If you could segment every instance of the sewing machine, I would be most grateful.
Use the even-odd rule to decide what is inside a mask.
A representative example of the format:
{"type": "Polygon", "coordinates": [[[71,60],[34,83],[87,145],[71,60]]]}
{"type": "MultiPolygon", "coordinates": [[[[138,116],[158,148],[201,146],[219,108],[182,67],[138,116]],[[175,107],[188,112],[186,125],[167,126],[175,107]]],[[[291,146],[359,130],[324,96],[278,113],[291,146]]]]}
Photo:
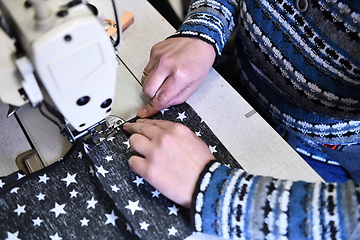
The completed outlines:
{"type": "MultiPolygon", "coordinates": [[[[133,15],[128,13],[123,15],[121,19],[123,24],[118,24],[116,4],[113,0],[113,7],[115,14],[115,22],[108,19],[101,19],[95,6],[84,1],[78,0],[69,1],[59,0],[46,1],[40,0],[17,1],[3,0],[0,4],[0,8],[3,17],[0,30],[0,70],[1,74],[0,89],[0,100],[5,104],[9,105],[7,116],[12,116],[21,106],[39,109],[42,115],[59,128],[58,134],[66,137],[66,141],[73,142],[80,138],[86,138],[98,142],[110,136],[124,120],[110,115],[114,101],[119,60],[116,51],[116,46],[120,44],[121,26],[128,27],[133,21],[133,15]],[[117,33],[115,42],[109,37],[117,33]],[[110,28],[105,29],[104,23],[110,24],[110,28]]],[[[36,171],[44,166],[35,149],[17,159],[17,166],[27,172],[36,171]]],[[[52,135],[53,141],[65,146],[58,158],[69,148],[69,144],[54,135],[53,131],[47,132],[52,135]]]]}
{"type": "Polygon", "coordinates": [[[13,114],[17,109],[25,104],[29,104],[33,107],[38,107],[42,114],[59,126],[61,134],[66,134],[70,142],[89,134],[95,139],[99,139],[99,132],[95,128],[101,124],[101,132],[106,132],[107,126],[105,120],[110,114],[115,92],[117,60],[114,47],[100,20],[96,16],[97,10],[94,6],[79,0],[70,1],[54,0],[50,1],[36,0],[21,1],[3,0],[0,5],[5,21],[4,29],[8,31],[9,36],[1,28],[1,65],[0,98],[2,102],[10,105],[9,115],[13,114]],[[47,110],[46,114],[43,108],[47,110]]]}

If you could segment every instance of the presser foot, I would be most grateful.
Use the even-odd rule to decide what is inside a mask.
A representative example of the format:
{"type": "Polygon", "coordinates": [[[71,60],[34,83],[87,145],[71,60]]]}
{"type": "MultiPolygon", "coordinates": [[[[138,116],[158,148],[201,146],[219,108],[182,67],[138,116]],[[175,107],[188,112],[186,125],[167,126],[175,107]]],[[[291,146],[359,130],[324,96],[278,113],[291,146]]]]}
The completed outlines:
{"type": "Polygon", "coordinates": [[[72,143],[79,139],[82,139],[86,141],[91,141],[95,143],[97,145],[104,140],[107,140],[112,137],[119,131],[121,130],[121,125],[125,123],[125,120],[122,119],[116,116],[110,115],[98,123],[87,129],[79,133],[75,131],[71,131],[70,127],[66,123],[65,126],[65,131],[68,136],[70,142],[72,143]]]}

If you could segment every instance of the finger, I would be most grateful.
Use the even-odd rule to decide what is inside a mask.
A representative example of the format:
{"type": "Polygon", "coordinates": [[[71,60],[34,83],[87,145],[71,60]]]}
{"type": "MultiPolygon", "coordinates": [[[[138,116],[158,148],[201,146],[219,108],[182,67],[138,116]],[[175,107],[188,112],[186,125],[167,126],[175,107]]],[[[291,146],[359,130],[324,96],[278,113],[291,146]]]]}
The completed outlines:
{"type": "Polygon", "coordinates": [[[146,175],[147,165],[147,164],[146,160],[142,157],[134,155],[129,158],[129,165],[132,170],[139,175],[142,176],[146,175]]]}
{"type": "Polygon", "coordinates": [[[154,62],[150,60],[144,69],[143,72],[141,80],[141,85],[144,86],[146,81],[148,77],[148,76],[154,68],[155,67],[153,63],[154,62]]]}
{"type": "Polygon", "coordinates": [[[142,135],[138,134],[134,134],[130,136],[129,140],[130,148],[134,151],[143,156],[146,156],[151,149],[151,143],[149,139],[142,135]]]}
{"type": "Polygon", "coordinates": [[[185,101],[196,89],[200,83],[195,86],[195,84],[192,84],[192,88],[188,87],[187,83],[179,79],[177,81],[174,76],[175,75],[170,75],[162,84],[157,91],[155,95],[148,104],[138,111],[137,115],[141,118],[149,117],[155,114],[161,110],[172,105],[176,97],[177,103],[181,103],[185,101]]]}
{"type": "Polygon", "coordinates": [[[155,125],[145,123],[138,122],[134,123],[130,123],[124,124],[123,129],[128,132],[132,134],[138,134],[143,136],[150,140],[154,138],[161,133],[162,129],[155,125]]]}
{"type": "Polygon", "coordinates": [[[141,118],[147,118],[152,116],[158,112],[162,109],[164,108],[159,108],[159,109],[154,107],[152,102],[150,102],[150,103],[146,105],[137,112],[137,116],[141,118]]]}
{"type": "MultiPolygon", "coordinates": [[[[144,69],[148,74],[147,74],[148,76],[157,65],[158,67],[159,58],[155,56],[154,55],[153,50],[154,52],[156,43],[151,49],[150,56],[150,57],[149,61],[144,69]]],[[[148,78],[149,77],[144,77],[144,74],[141,79],[141,85],[143,86],[145,85],[148,78]]]]}
{"type": "Polygon", "coordinates": [[[201,83],[202,82],[192,82],[191,84],[182,89],[180,93],[176,96],[168,103],[166,107],[167,107],[183,103],[184,102],[196,91],[201,83]]]}
{"type": "Polygon", "coordinates": [[[154,125],[162,129],[162,130],[166,130],[168,129],[176,123],[173,122],[164,120],[148,119],[139,119],[135,122],[139,123],[148,124],[154,125]]]}
{"type": "Polygon", "coordinates": [[[150,72],[144,69],[142,73],[141,82],[142,87],[144,85],[148,75],[150,74],[150,72]]]}
{"type": "Polygon", "coordinates": [[[144,83],[142,91],[151,99],[154,98],[155,94],[159,91],[160,87],[162,86],[165,81],[166,83],[168,76],[169,78],[170,73],[167,69],[156,66],[147,77],[144,83]]]}

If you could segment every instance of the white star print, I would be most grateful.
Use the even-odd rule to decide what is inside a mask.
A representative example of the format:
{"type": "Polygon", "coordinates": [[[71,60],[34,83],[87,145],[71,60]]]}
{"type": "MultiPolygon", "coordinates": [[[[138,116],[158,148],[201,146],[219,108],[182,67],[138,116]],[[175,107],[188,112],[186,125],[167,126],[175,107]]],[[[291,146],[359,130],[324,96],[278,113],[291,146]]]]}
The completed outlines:
{"type": "Polygon", "coordinates": [[[17,193],[17,191],[21,188],[17,187],[15,187],[9,192],[12,193],[17,193]]]}
{"type": "Polygon", "coordinates": [[[88,153],[89,152],[89,148],[87,143],[86,145],[84,142],[83,146],[84,146],[85,153],[88,153]]]}
{"type": "Polygon", "coordinates": [[[106,155],[105,160],[107,160],[107,162],[113,161],[113,160],[112,156],[107,156],[106,155]]]}
{"type": "Polygon", "coordinates": [[[142,211],[143,209],[138,206],[139,202],[139,200],[135,202],[133,202],[129,200],[128,201],[129,205],[128,205],[124,208],[130,209],[132,214],[132,216],[135,212],[135,211],[139,210],[137,211],[142,211]]]}
{"type": "Polygon", "coordinates": [[[22,214],[22,213],[26,213],[25,209],[26,205],[19,206],[21,205],[17,204],[17,209],[14,210],[14,212],[16,212],[18,216],[22,214]]]}
{"type": "Polygon", "coordinates": [[[78,154],[78,158],[82,159],[83,155],[82,156],[82,152],[79,152],[78,154]]]}
{"type": "Polygon", "coordinates": [[[36,219],[32,219],[33,223],[33,226],[40,226],[43,221],[43,220],[38,217],[36,219]]]}
{"type": "Polygon", "coordinates": [[[136,183],[137,187],[141,184],[144,184],[143,179],[144,178],[141,178],[137,176],[136,175],[136,180],[133,181],[133,183],[136,183]]]}
{"type": "Polygon", "coordinates": [[[144,221],[141,223],[140,224],[140,228],[144,230],[148,230],[148,228],[149,224],[144,221]]]}
{"type": "Polygon", "coordinates": [[[168,207],[169,211],[170,209],[169,215],[173,214],[177,216],[177,212],[179,211],[179,207],[178,209],[174,204],[173,207],[168,207]]]}
{"type": "Polygon", "coordinates": [[[104,175],[110,171],[105,170],[102,165],[99,167],[95,166],[97,169],[98,173],[102,174],[104,178],[106,176],[104,175]]]}
{"type": "Polygon", "coordinates": [[[95,173],[93,168],[92,167],[92,166],[89,167],[90,169],[89,173],[92,174],[93,177],[95,173]]]}
{"type": "Polygon", "coordinates": [[[87,209],[91,208],[95,209],[95,205],[98,201],[95,200],[93,196],[90,201],[89,199],[87,202],[88,204],[87,209]]]}
{"type": "Polygon", "coordinates": [[[201,136],[201,132],[199,131],[194,133],[196,134],[196,136],[200,137],[201,136]]]}
{"type": "Polygon", "coordinates": [[[112,190],[112,191],[116,192],[121,189],[119,188],[115,185],[113,185],[111,186],[112,190]]]}
{"type": "Polygon", "coordinates": [[[13,233],[7,232],[7,238],[4,240],[22,240],[18,238],[19,231],[17,231],[13,233]]]}
{"type": "Polygon", "coordinates": [[[130,232],[132,232],[132,228],[131,227],[127,222],[126,225],[126,230],[130,232]]]}
{"type": "Polygon", "coordinates": [[[21,179],[22,178],[26,176],[21,174],[22,173],[17,173],[18,177],[17,180],[21,179]]]}
{"type": "Polygon", "coordinates": [[[169,109],[166,108],[162,110],[161,109],[161,113],[164,115],[165,112],[169,110],[169,109]]]}
{"type": "Polygon", "coordinates": [[[116,138],[114,137],[111,137],[107,138],[107,141],[112,141],[116,138]]]}
{"type": "Polygon", "coordinates": [[[71,195],[70,198],[74,198],[72,197],[76,198],[78,193],[77,190],[76,192],[74,188],[71,192],[68,193],[71,195]]]}
{"type": "Polygon", "coordinates": [[[6,183],[2,182],[1,178],[0,180],[0,189],[1,187],[2,189],[5,184],[6,183]]]}
{"type": "Polygon", "coordinates": [[[152,197],[156,197],[159,198],[160,192],[157,190],[153,191],[151,191],[152,195],[152,197]]]}
{"type": "Polygon", "coordinates": [[[43,176],[39,176],[39,180],[38,183],[43,182],[46,184],[48,182],[46,181],[50,179],[50,177],[49,179],[45,173],[43,176]]]}
{"type": "Polygon", "coordinates": [[[175,235],[178,231],[178,230],[173,227],[170,229],[168,229],[169,233],[169,236],[173,235],[174,237],[175,235]]]}
{"type": "Polygon", "coordinates": [[[127,145],[127,149],[131,148],[130,147],[130,145],[129,140],[126,141],[122,143],[126,145],[127,145]]]}
{"type": "Polygon", "coordinates": [[[52,239],[50,240],[62,240],[62,239],[58,234],[57,232],[55,235],[51,236],[48,236],[52,239]]]}
{"type": "Polygon", "coordinates": [[[184,121],[182,120],[188,117],[185,116],[185,112],[181,113],[178,113],[178,115],[177,119],[181,119],[179,120],[184,121]]]}
{"type": "Polygon", "coordinates": [[[38,201],[45,200],[45,196],[47,195],[40,193],[37,195],[36,196],[38,199],[38,201]]]}
{"type": "Polygon", "coordinates": [[[55,208],[51,209],[50,211],[55,213],[55,217],[57,218],[60,214],[66,214],[66,212],[64,210],[65,204],[59,205],[56,201],[55,203],[55,208]]]}
{"type": "Polygon", "coordinates": [[[117,219],[119,218],[114,214],[114,210],[112,210],[111,214],[105,214],[106,218],[107,216],[107,221],[105,223],[106,225],[111,223],[114,227],[115,225],[116,218],[117,219]]]}
{"type": "Polygon", "coordinates": [[[209,144],[209,148],[211,152],[212,153],[216,153],[217,152],[216,147],[217,146],[210,146],[209,144]]]}
{"type": "Polygon", "coordinates": [[[81,225],[82,226],[88,226],[88,224],[89,220],[84,217],[81,221],[80,219],[81,225]]]}
{"type": "Polygon", "coordinates": [[[66,187],[67,187],[72,183],[77,183],[77,180],[76,182],[75,178],[77,174],[78,173],[76,173],[72,175],[71,176],[68,172],[67,175],[67,177],[63,179],[60,180],[65,181],[66,181],[66,187]]]}

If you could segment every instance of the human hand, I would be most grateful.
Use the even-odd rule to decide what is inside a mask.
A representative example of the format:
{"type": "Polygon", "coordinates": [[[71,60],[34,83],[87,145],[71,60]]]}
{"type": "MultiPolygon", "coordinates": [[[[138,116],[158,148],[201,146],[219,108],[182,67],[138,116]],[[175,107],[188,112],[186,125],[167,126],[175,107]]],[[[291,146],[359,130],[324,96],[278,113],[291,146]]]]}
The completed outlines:
{"type": "Polygon", "coordinates": [[[160,192],[168,198],[181,205],[190,208],[194,189],[200,173],[208,162],[214,158],[207,145],[188,128],[180,123],[175,123],[168,121],[158,120],[140,119],[133,123],[125,123],[123,129],[127,132],[132,134],[129,140],[131,148],[142,156],[134,155],[129,160],[129,164],[132,170],[141,176],[160,192]]]}
{"type": "Polygon", "coordinates": [[[143,76],[141,80],[144,92],[151,100],[151,102],[138,111],[138,116],[142,118],[150,117],[159,111],[170,106],[182,103],[197,89],[206,77],[212,66],[216,56],[214,48],[211,44],[197,38],[181,37],[177,37],[167,39],[154,45],[151,50],[150,59],[144,70],[148,75],[143,76]]]}

